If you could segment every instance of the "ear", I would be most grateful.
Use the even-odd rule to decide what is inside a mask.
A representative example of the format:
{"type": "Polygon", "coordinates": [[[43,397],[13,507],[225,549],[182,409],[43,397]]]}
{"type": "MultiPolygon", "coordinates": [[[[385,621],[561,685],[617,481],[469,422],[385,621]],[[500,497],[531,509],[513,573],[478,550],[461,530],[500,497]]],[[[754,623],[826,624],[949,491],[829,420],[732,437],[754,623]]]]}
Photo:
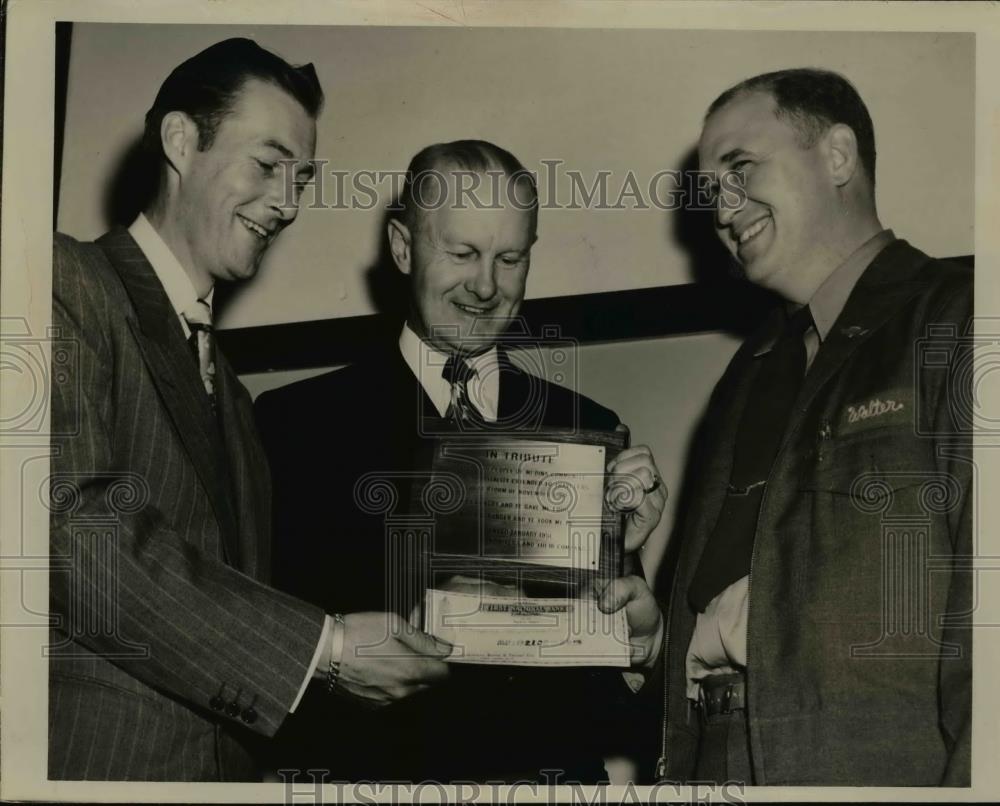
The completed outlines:
{"type": "Polygon", "coordinates": [[[409,229],[397,219],[393,218],[388,221],[387,230],[390,250],[394,261],[401,273],[408,275],[411,271],[411,235],[409,229]]]}
{"type": "Polygon", "coordinates": [[[160,132],[162,147],[167,160],[177,173],[182,176],[186,175],[193,156],[198,146],[198,129],[194,121],[185,112],[173,111],[165,114],[161,123],[160,132]]]}
{"type": "Polygon", "coordinates": [[[826,134],[828,149],[829,166],[832,179],[837,186],[843,186],[847,184],[859,169],[859,162],[857,140],[853,130],[845,124],[834,124],[826,134]]]}

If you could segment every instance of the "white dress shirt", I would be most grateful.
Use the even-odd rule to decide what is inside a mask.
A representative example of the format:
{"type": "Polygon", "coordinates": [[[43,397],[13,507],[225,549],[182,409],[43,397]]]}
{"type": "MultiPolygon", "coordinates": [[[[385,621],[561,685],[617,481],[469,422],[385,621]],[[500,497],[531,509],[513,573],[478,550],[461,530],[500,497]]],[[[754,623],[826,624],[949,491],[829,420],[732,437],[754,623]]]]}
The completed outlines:
{"type": "Polygon", "coordinates": [[[128,230],[155,272],[181,324],[186,339],[190,337],[191,331],[182,313],[199,301],[205,302],[211,310],[214,293],[214,285],[203,300],[199,300],[194,284],[169,247],[146,217],[141,212],[128,230]]]}
{"type": "MultiPolygon", "coordinates": [[[[443,370],[449,356],[423,341],[411,328],[408,323],[404,323],[399,342],[399,347],[404,360],[418,380],[440,416],[444,417],[451,402],[451,383],[443,377],[443,370]]],[[[487,422],[496,422],[498,418],[498,409],[500,378],[497,346],[493,345],[489,350],[466,359],[475,374],[468,382],[467,392],[470,402],[487,422]]]]}

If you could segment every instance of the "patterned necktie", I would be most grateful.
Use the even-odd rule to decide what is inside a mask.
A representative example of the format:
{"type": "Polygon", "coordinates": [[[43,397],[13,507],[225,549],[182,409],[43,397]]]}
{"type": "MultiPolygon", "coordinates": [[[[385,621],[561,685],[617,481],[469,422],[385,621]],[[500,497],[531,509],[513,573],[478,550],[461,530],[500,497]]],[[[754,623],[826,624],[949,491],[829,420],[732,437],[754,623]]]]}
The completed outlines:
{"type": "Polygon", "coordinates": [[[787,427],[806,369],[806,349],[803,335],[814,324],[807,304],[789,318],[783,331],[769,353],[761,359],[761,365],[745,407],[737,433],[730,481],[719,518],[706,544],[688,591],[689,602],[702,613],[711,600],[731,584],[749,574],[758,516],[768,477],[787,427]]]}
{"type": "Polygon", "coordinates": [[[476,375],[475,369],[464,359],[452,354],[447,360],[442,373],[443,378],[451,384],[451,401],[445,415],[449,419],[461,425],[479,427],[485,424],[485,419],[479,411],[473,404],[469,396],[469,383],[476,375]]]}
{"type": "Polygon", "coordinates": [[[214,379],[215,373],[213,329],[212,324],[212,312],[210,306],[202,300],[198,300],[183,312],[183,316],[191,331],[190,343],[194,345],[197,356],[200,375],[214,412],[216,407],[215,386],[214,379]]]}

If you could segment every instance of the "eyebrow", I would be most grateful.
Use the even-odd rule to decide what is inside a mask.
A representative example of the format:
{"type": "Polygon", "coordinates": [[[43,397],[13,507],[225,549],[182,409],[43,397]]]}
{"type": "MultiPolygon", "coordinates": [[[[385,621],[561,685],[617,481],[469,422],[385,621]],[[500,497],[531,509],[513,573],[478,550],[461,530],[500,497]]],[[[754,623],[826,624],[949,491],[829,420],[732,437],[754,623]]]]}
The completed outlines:
{"type": "Polygon", "coordinates": [[[278,141],[273,139],[266,139],[263,144],[265,146],[277,150],[289,159],[295,159],[295,156],[291,150],[278,141]]]}
{"type": "MultiPolygon", "coordinates": [[[[266,147],[276,150],[282,154],[285,158],[294,162],[298,161],[292,151],[280,142],[273,139],[266,139],[263,144],[266,147]]],[[[314,161],[308,159],[296,172],[296,177],[304,177],[309,180],[314,177],[316,172],[314,161]]]]}
{"type": "Polygon", "coordinates": [[[745,155],[749,155],[749,152],[742,148],[734,148],[722,155],[719,160],[722,164],[728,164],[734,162],[739,157],[745,155]]]}

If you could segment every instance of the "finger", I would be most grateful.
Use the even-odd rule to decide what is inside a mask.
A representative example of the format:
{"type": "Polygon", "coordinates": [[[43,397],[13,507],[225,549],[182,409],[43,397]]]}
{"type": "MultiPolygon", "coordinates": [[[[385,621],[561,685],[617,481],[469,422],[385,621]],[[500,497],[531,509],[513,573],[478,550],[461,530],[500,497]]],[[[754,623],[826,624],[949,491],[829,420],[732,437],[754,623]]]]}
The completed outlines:
{"type": "Polygon", "coordinates": [[[413,607],[410,613],[408,621],[409,625],[415,630],[420,630],[422,627],[422,606],[420,602],[413,607]]]}
{"type": "Polygon", "coordinates": [[[451,670],[448,664],[441,660],[421,659],[419,666],[419,673],[416,677],[411,679],[412,684],[421,685],[427,687],[431,684],[448,678],[451,674],[451,670]]]}
{"type": "Polygon", "coordinates": [[[465,586],[477,586],[483,582],[482,577],[475,577],[462,574],[455,574],[448,578],[448,579],[441,587],[441,589],[448,590],[450,585],[465,586]]]}
{"type": "Polygon", "coordinates": [[[417,684],[395,686],[388,688],[385,692],[391,701],[398,701],[422,692],[430,689],[430,686],[426,684],[417,683],[417,684]]]}
{"type": "Polygon", "coordinates": [[[622,463],[638,457],[646,456],[652,458],[652,453],[649,447],[645,445],[637,445],[623,450],[617,454],[609,461],[606,468],[608,472],[612,472],[614,468],[622,463]]]}
{"type": "Polygon", "coordinates": [[[668,492],[664,484],[660,483],[656,488],[650,491],[645,491],[639,504],[632,512],[632,517],[638,520],[652,521],[654,525],[658,522],[664,510],[668,497],[668,492]]]}
{"type": "Polygon", "coordinates": [[[651,472],[625,472],[618,470],[608,480],[607,487],[606,500],[611,507],[620,511],[630,511],[640,507],[645,496],[646,486],[652,486],[654,480],[651,472]]]}
{"type": "Polygon", "coordinates": [[[625,521],[624,547],[626,552],[634,552],[643,546],[662,521],[667,497],[665,487],[646,495],[642,503],[639,507],[629,513],[625,521]]]}
{"type": "Polygon", "coordinates": [[[645,583],[639,578],[635,576],[630,576],[611,580],[602,592],[598,600],[598,608],[605,613],[611,613],[616,612],[629,603],[644,594],[645,583]]]}
{"type": "Polygon", "coordinates": [[[645,521],[640,523],[631,522],[627,524],[625,532],[624,543],[624,549],[626,553],[634,553],[642,549],[656,528],[658,522],[645,521]]]}
{"type": "Polygon", "coordinates": [[[651,457],[652,456],[635,456],[618,463],[612,472],[612,475],[634,475],[640,477],[644,483],[644,489],[649,489],[653,486],[650,482],[654,481],[660,477],[659,471],[651,457]]]}
{"type": "Polygon", "coordinates": [[[428,686],[448,678],[450,674],[450,669],[447,663],[440,660],[415,656],[401,664],[395,681],[396,685],[415,686],[428,686]]]}
{"type": "Polygon", "coordinates": [[[374,686],[365,686],[357,685],[342,679],[336,684],[339,691],[348,695],[359,703],[371,708],[380,708],[389,705],[391,701],[386,695],[382,689],[374,686]]]}
{"type": "Polygon", "coordinates": [[[435,637],[418,629],[408,629],[395,636],[404,646],[421,655],[433,658],[444,658],[451,654],[452,648],[451,644],[435,637]]]}

